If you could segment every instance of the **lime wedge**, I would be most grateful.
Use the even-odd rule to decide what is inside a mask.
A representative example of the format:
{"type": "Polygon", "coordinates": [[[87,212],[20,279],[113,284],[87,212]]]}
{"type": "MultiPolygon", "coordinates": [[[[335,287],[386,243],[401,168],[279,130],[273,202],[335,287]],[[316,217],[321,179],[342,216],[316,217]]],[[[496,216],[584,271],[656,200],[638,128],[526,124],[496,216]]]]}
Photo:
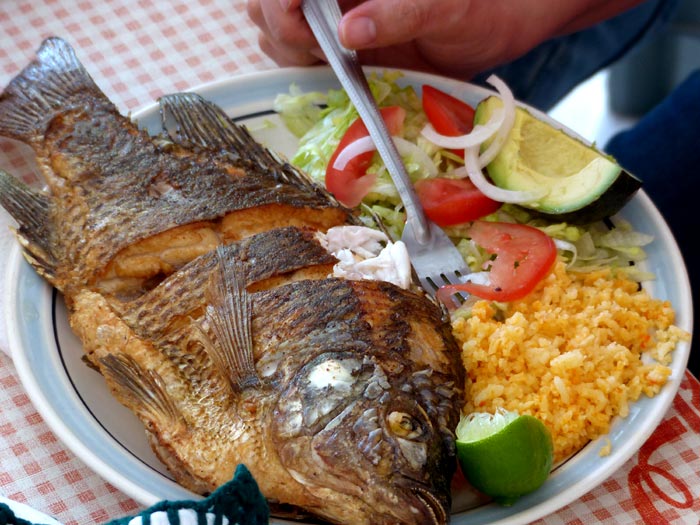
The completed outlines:
{"type": "Polygon", "coordinates": [[[456,429],[456,440],[457,453],[464,475],[474,488],[491,497],[498,503],[505,506],[512,505],[518,498],[535,490],[543,484],[549,475],[553,460],[553,448],[551,435],[541,420],[529,415],[520,415],[515,412],[500,411],[495,414],[474,413],[462,418],[456,429]]]}

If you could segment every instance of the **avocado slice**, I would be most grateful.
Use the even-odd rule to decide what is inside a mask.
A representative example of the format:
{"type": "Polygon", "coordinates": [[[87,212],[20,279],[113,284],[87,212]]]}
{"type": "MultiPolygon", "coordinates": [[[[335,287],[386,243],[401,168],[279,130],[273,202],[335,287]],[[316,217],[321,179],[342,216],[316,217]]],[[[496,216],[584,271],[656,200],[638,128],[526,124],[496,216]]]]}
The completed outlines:
{"type": "MultiPolygon", "coordinates": [[[[536,200],[518,205],[555,220],[582,224],[596,221],[614,214],[621,209],[641,186],[640,180],[624,170],[610,157],[535,116],[522,107],[517,107],[514,125],[498,155],[486,167],[489,176],[495,185],[505,189],[521,191],[535,190],[540,193],[545,189],[544,196],[536,200]]],[[[479,103],[476,109],[474,124],[485,124],[496,109],[502,107],[501,99],[493,95],[479,103]]],[[[489,145],[488,141],[482,145],[482,151],[489,145]]]]}

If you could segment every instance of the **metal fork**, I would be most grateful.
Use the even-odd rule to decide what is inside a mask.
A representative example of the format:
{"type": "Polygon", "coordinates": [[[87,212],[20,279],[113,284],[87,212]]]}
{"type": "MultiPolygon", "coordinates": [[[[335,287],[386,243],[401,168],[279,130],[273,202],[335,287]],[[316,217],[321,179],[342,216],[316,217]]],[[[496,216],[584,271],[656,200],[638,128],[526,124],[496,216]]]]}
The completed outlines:
{"type": "Polygon", "coordinates": [[[454,244],[441,228],[427,219],[413,187],[401,158],[381,116],[355,52],[341,46],[338,36],[338,27],[342,13],[336,0],[303,0],[302,10],[328,61],[358,112],[377,148],[382,158],[403,202],[406,214],[406,221],[401,240],[405,243],[414,269],[423,288],[433,296],[442,285],[459,284],[470,271],[464,259],[454,244]]]}

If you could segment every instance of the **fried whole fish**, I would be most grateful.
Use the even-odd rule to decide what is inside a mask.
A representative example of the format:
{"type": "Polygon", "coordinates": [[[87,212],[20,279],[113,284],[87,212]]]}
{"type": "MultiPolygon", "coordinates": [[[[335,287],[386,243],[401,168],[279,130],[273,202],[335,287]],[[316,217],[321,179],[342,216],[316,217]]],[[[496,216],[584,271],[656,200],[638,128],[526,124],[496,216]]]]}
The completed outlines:
{"type": "Polygon", "coordinates": [[[103,376],[114,396],[141,419],[152,447],[180,484],[203,495],[230,480],[238,464],[246,464],[275,513],[292,512],[342,524],[442,524],[449,521],[450,480],[455,468],[454,430],[459,418],[463,372],[457,348],[442,310],[422,293],[377,280],[352,280],[332,277],[337,260],[323,242],[329,229],[357,223],[352,213],[283,160],[259,144],[215,106],[193,94],[170,95],[160,100],[165,134],[152,138],[116,110],[90,77],[66,42],[54,37],[44,41],[34,61],[0,95],[0,134],[32,146],[49,191],[34,190],[7,174],[0,175],[0,202],[18,221],[17,237],[31,266],[64,295],[72,327],[84,346],[86,358],[103,376]]]}

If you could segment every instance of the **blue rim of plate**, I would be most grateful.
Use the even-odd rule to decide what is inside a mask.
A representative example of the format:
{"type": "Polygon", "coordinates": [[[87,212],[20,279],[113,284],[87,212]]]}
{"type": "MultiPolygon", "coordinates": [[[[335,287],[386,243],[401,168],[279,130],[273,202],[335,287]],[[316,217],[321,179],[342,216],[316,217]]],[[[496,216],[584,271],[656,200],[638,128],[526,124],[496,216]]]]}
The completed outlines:
{"type": "MultiPolygon", "coordinates": [[[[73,453],[107,481],[146,507],[164,499],[190,499],[193,495],[121,442],[91,411],[86,402],[95,392],[78,390],[61,344],[61,332],[66,330],[60,297],[23,259],[19,246],[15,245],[9,256],[7,283],[9,294],[7,322],[9,342],[18,374],[32,401],[48,425],[73,453]]],[[[632,457],[659,424],[670,407],[684,374],[690,350],[690,343],[680,343],[674,352],[671,377],[661,392],[653,398],[643,398],[630,405],[630,413],[625,419],[616,418],[608,434],[592,442],[556,469],[542,487],[509,507],[487,504],[452,515],[454,525],[478,524],[521,525],[543,517],[569,504],[600,484],[632,457]],[[612,446],[611,454],[601,458],[600,449],[608,440],[612,446]]],[[[332,72],[326,67],[292,68],[248,74],[203,85],[191,90],[220,105],[231,117],[248,123],[251,118],[265,119],[271,116],[272,101],[277,94],[287,92],[292,82],[305,91],[323,91],[339,87],[332,72]]],[[[677,313],[676,325],[691,332],[693,314],[688,277],[684,263],[672,234],[658,211],[645,193],[641,190],[621,212],[621,216],[639,229],[654,236],[645,268],[660,278],[644,285],[653,296],[670,301],[677,313]]],[[[421,84],[430,84],[474,103],[492,93],[487,89],[426,73],[405,72],[401,82],[419,88],[421,84]]],[[[132,115],[141,127],[153,133],[161,129],[155,102],[132,115]]],[[[275,134],[285,131],[262,126],[263,131],[250,128],[253,135],[263,134],[263,142],[274,148],[275,134]]],[[[552,121],[544,113],[528,108],[542,118],[552,121]]],[[[271,523],[293,523],[274,518],[271,523]]],[[[368,72],[384,70],[368,67],[368,72]]]]}

